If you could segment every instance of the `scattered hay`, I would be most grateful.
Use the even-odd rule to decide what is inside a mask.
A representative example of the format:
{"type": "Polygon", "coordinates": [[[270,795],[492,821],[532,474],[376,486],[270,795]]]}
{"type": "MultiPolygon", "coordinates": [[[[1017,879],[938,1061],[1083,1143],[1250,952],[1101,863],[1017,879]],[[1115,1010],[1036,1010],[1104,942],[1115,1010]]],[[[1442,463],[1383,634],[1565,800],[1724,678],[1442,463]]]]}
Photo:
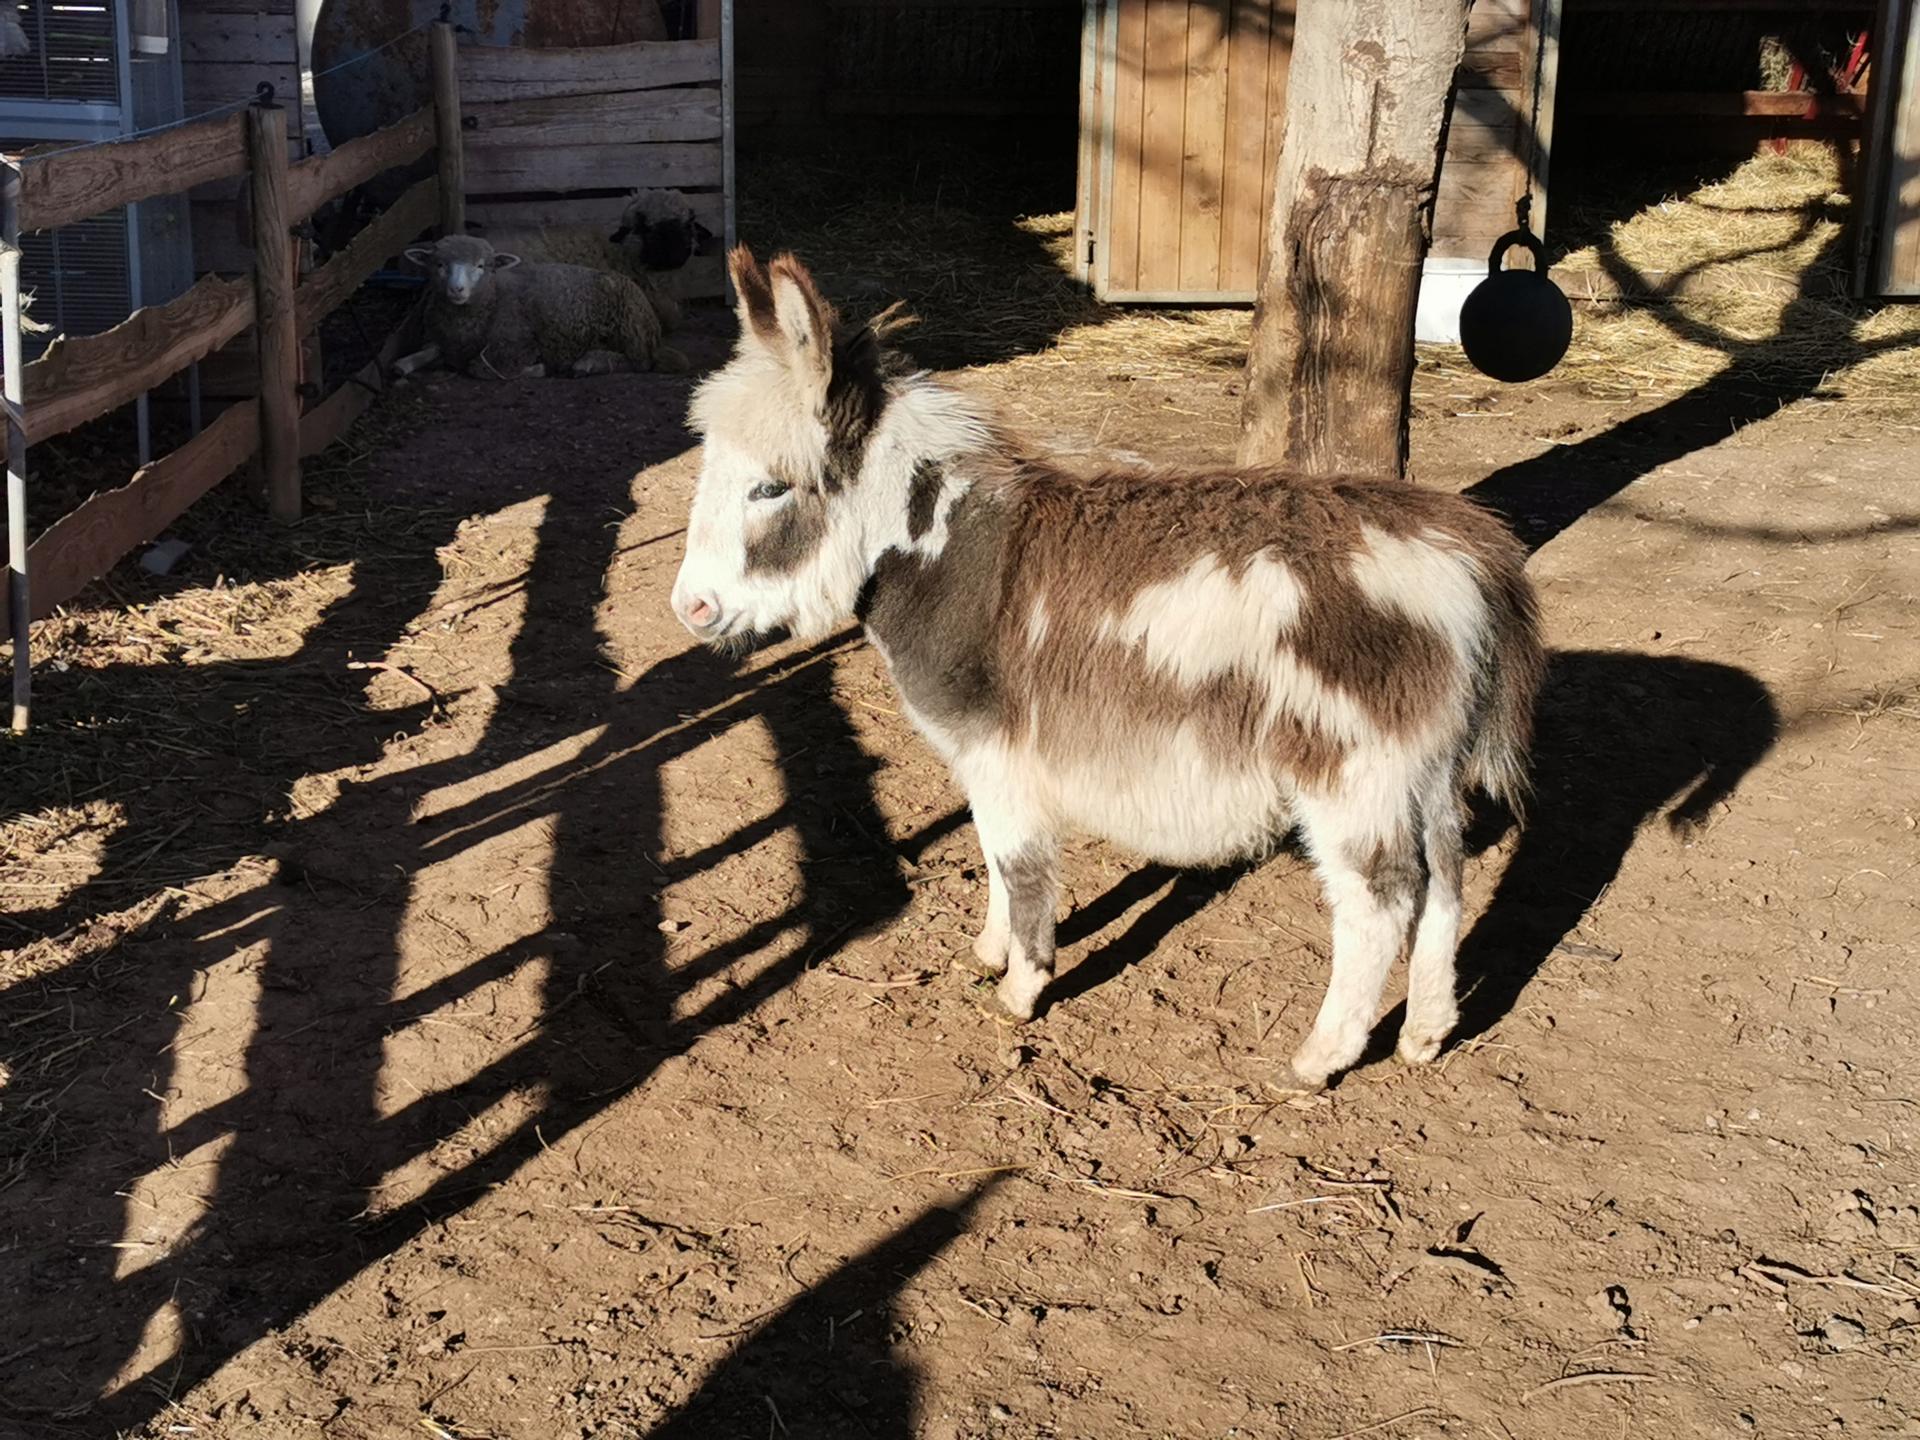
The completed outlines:
{"type": "MultiPolygon", "coordinates": [[[[1575,384],[1598,399],[1674,396],[1716,379],[1794,397],[1911,403],[1920,401],[1920,311],[1909,306],[1868,307],[1850,299],[1852,245],[1846,229],[1850,207],[1838,156],[1830,147],[1800,144],[1779,155],[1767,151],[1739,165],[1723,179],[1669,197],[1618,221],[1604,191],[1556,216],[1561,232],[1585,241],[1554,264],[1555,275],[1574,297],[1593,297],[1577,308],[1574,344],[1547,384],[1575,384]]],[[[1478,380],[1457,350],[1423,349],[1421,368],[1428,380],[1478,380]]]]}
{"type": "MultiPolygon", "coordinates": [[[[1544,386],[1574,386],[1602,400],[1677,396],[1715,379],[1798,398],[1920,405],[1920,306],[1865,306],[1850,300],[1849,202],[1837,154],[1826,146],[1800,144],[1749,159],[1717,182],[1695,185],[1619,220],[1620,197],[1599,186],[1555,211],[1555,233],[1579,243],[1554,265],[1555,275],[1578,300],[1574,346],[1544,386]]],[[[952,193],[927,192],[930,182],[889,194],[843,170],[786,161],[748,178],[743,231],[756,243],[794,249],[816,269],[829,292],[856,317],[903,298],[921,321],[908,340],[916,359],[938,368],[1007,363],[1013,373],[1091,368],[1105,378],[1175,381],[1243,366],[1252,318],[1246,307],[1180,309],[1099,305],[1072,278],[1073,213],[1054,209],[1009,216],[991,190],[958,180],[952,193]],[[823,210],[818,196],[851,191],[862,197],[823,210]]],[[[1415,396],[1429,399],[1492,387],[1455,347],[1421,346],[1415,396]]]]}

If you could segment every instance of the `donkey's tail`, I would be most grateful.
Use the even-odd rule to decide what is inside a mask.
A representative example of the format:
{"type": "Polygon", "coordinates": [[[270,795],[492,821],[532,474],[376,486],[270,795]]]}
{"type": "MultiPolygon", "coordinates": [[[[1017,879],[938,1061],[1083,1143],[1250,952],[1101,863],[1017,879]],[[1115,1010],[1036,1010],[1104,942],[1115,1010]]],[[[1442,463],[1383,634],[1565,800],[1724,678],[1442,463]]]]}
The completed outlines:
{"type": "Polygon", "coordinates": [[[1537,696],[1545,675],[1546,655],[1540,638],[1536,597],[1516,553],[1512,564],[1501,566],[1487,578],[1483,592],[1490,608],[1490,644],[1483,663],[1482,702],[1465,776],[1521,818],[1531,791],[1529,757],[1537,696]]]}

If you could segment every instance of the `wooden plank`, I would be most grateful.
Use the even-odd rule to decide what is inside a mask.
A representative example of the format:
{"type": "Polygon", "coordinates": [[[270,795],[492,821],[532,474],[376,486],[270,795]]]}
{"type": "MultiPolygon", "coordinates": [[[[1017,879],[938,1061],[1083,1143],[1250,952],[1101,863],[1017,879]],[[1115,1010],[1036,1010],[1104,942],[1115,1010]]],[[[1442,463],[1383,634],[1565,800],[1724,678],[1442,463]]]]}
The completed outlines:
{"type": "Polygon", "coordinates": [[[1535,0],[1534,13],[1539,61],[1535,67],[1536,83],[1529,132],[1531,144],[1524,153],[1534,189],[1530,223],[1535,235],[1545,236],[1554,125],[1558,104],[1558,73],[1564,0],[1535,0]]]}
{"type": "MultiPolygon", "coordinates": [[[[553,225],[605,226],[610,234],[628,204],[625,191],[616,195],[593,197],[537,197],[524,200],[499,199],[470,202],[467,209],[469,227],[478,226],[482,234],[528,230],[553,225]]],[[[723,235],[725,222],[725,197],[721,191],[682,192],[698,221],[717,237],[723,235]]]]}
{"type": "Polygon", "coordinates": [[[1189,4],[1186,52],[1186,88],[1182,135],[1179,288],[1210,291],[1219,287],[1226,136],[1228,39],[1225,14],[1209,0],[1189,4]]]}
{"type": "Polygon", "coordinates": [[[259,401],[261,467],[266,486],[270,517],[279,524],[295,524],[301,512],[298,430],[299,338],[295,297],[295,265],[289,217],[286,109],[262,106],[247,112],[250,159],[250,193],[256,262],[254,269],[256,340],[260,382],[259,401]]]}
{"type": "Polygon", "coordinates": [[[1735,92],[1571,92],[1562,100],[1569,115],[1708,117],[1715,116],[1786,119],[1844,118],[1857,120],[1865,111],[1867,95],[1782,91],[1735,92]]]}
{"type": "Polygon", "coordinates": [[[174,451],[135,472],[126,486],[91,497],[48,528],[28,550],[33,579],[31,619],[44,619],[106,573],[136,546],[155,538],[188,508],[254,454],[258,441],[258,411],[253,404],[239,404],[223,412],[198,435],[174,451]]]}
{"type": "MultiPolygon", "coordinates": [[[[1522,136],[1522,118],[1512,95],[1498,90],[1464,90],[1456,92],[1454,110],[1449,124],[1446,164],[1494,162],[1517,155],[1522,136]]],[[[1441,183],[1444,189],[1447,171],[1443,165],[1441,183]]]]}
{"type": "Polygon", "coordinates": [[[1118,11],[1114,38],[1113,85],[1109,104],[1112,183],[1110,187],[1107,232],[1095,256],[1104,288],[1137,289],[1139,281],[1139,247],[1142,204],[1142,137],[1148,0],[1115,0],[1118,11]]]}
{"type": "Polygon", "coordinates": [[[1267,263],[1268,221],[1274,208],[1276,182],[1287,111],[1294,24],[1294,10],[1291,0],[1272,0],[1270,15],[1273,37],[1269,47],[1268,132],[1261,205],[1261,268],[1267,263]]]}
{"type": "Polygon", "coordinates": [[[23,231],[57,228],[151,196],[187,189],[195,184],[243,173],[247,165],[242,115],[235,114],[181,126],[148,136],[73,150],[59,144],[27,150],[22,162],[21,227],[23,231]]]}
{"type": "Polygon", "coordinates": [[[475,195],[643,187],[718,187],[724,178],[724,155],[718,141],[678,144],[609,144],[574,146],[500,146],[471,144],[466,155],[468,193],[475,195]]]}
{"type": "Polygon", "coordinates": [[[1523,56],[1517,49],[1471,50],[1464,56],[1456,74],[1456,86],[1460,89],[1488,88],[1517,92],[1524,86],[1530,86],[1530,78],[1527,74],[1523,56]]]}
{"type": "Polygon", "coordinates": [[[217,272],[232,275],[244,275],[250,271],[252,262],[251,233],[245,222],[245,209],[238,196],[205,200],[195,199],[190,202],[190,219],[195,273],[217,272]]]}
{"type": "Polygon", "coordinates": [[[440,215],[440,185],[437,176],[429,176],[413,184],[395,203],[367,226],[346,246],[300,284],[294,298],[299,333],[308,333],[349,298],[385,260],[399,253],[416,237],[436,223],[440,215]]]}
{"type": "Polygon", "coordinates": [[[718,88],[703,87],[492,103],[467,107],[470,143],[554,145],[601,143],[614,134],[623,142],[683,142],[721,139],[723,133],[722,96],[718,88]]]}
{"type": "Polygon", "coordinates": [[[1191,7],[1206,0],[1151,0],[1148,5],[1142,126],[1142,161],[1139,272],[1138,289],[1179,290],[1186,72],[1183,60],[1191,7]]]}
{"type": "Polygon", "coordinates": [[[431,63],[441,228],[444,236],[465,235],[465,149],[455,27],[443,19],[431,31],[431,63]]]}
{"type": "Polygon", "coordinates": [[[649,89],[667,86],[718,83],[721,77],[721,53],[718,38],[590,47],[570,47],[535,50],[516,47],[461,46],[459,76],[463,101],[468,104],[649,89]]]}
{"type": "Polygon", "coordinates": [[[1469,50],[1503,50],[1516,53],[1523,47],[1530,22],[1527,7],[1492,4],[1477,0],[1468,18],[1467,41],[1469,50]]]}
{"type": "Polygon", "coordinates": [[[1257,284],[1260,247],[1267,217],[1259,206],[1264,189],[1268,105],[1270,18],[1268,6],[1234,6],[1229,42],[1225,169],[1223,178],[1221,287],[1252,292],[1257,284]]]}
{"type": "Polygon", "coordinates": [[[207,276],[167,304],[143,308],[118,325],[97,335],[56,338],[43,356],[23,367],[27,436],[32,442],[59,434],[125,405],[173,374],[223,346],[253,322],[254,300],[250,281],[207,276]]]}
{"type": "Polygon", "coordinates": [[[291,108],[301,103],[300,75],[292,36],[289,32],[288,47],[281,58],[227,63],[206,63],[183,67],[182,76],[183,104],[189,114],[228,103],[242,104],[255,96],[261,83],[273,85],[275,102],[291,108]]]}
{"type": "Polygon", "coordinates": [[[1104,20],[1105,0],[1088,0],[1083,9],[1078,81],[1078,105],[1076,142],[1074,227],[1070,260],[1075,278],[1083,284],[1091,280],[1091,255],[1096,231],[1096,209],[1099,193],[1098,137],[1100,132],[1102,66],[1099,39],[1104,20]]]}
{"type": "Polygon", "coordinates": [[[222,13],[184,4],[180,18],[180,55],[184,72],[199,64],[270,61],[278,64],[297,54],[296,28],[292,14],[274,15],[261,12],[222,13]]]}
{"type": "Polygon", "coordinates": [[[1509,155],[1489,162],[1449,164],[1443,168],[1441,186],[1435,207],[1431,253],[1434,257],[1483,258],[1494,239],[1515,227],[1515,203],[1525,176],[1509,155]]]}
{"type": "Polygon", "coordinates": [[[388,126],[349,141],[325,155],[309,158],[290,168],[288,176],[288,202],[294,224],[312,215],[320,206],[393,167],[409,163],[435,147],[435,114],[432,106],[425,106],[388,126]]]}

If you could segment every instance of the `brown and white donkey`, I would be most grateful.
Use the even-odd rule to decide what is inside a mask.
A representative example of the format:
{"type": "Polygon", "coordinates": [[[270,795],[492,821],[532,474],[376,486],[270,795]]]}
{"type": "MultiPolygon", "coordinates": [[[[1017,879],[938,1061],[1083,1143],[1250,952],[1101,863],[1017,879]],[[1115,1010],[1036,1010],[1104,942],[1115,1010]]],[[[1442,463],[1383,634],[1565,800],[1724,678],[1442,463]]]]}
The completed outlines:
{"type": "Polygon", "coordinates": [[[695,392],[691,419],[706,445],[672,606],[697,638],[724,647],[779,628],[817,639],[857,618],[888,665],[914,724],[944,757],[968,798],[990,873],[986,922],[974,951],[1007,1018],[1029,1019],[1053,969],[1057,856],[1064,835],[1087,832],[1165,863],[1206,866],[1267,851],[1297,825],[1331,901],[1333,976],[1312,1032],[1292,1059],[1297,1086],[1316,1089],[1361,1056],[1389,969],[1411,942],[1410,991],[1398,1052],[1411,1063],[1433,1060],[1457,1019],[1454,960],[1461,915],[1462,833],[1470,784],[1519,806],[1543,656],[1522,549],[1498,520],[1465,499],[1383,480],[1310,478],[1269,469],[1074,474],[1018,443],[978,401],[898,364],[883,348],[885,324],[842,325],[798,260],[783,254],[764,269],[742,247],[729,258],[742,322],[736,355],[695,392]]]}

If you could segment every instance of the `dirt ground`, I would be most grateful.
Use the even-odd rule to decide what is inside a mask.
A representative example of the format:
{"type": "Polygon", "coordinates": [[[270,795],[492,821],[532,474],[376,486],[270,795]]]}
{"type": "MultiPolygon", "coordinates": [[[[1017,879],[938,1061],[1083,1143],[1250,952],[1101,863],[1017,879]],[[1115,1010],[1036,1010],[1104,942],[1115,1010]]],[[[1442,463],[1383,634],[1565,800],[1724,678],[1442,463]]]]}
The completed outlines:
{"type": "MultiPolygon", "coordinates": [[[[46,632],[36,734],[11,748],[0,838],[0,1433],[11,1436],[398,1437],[1420,1437],[1920,1436],[1920,1047],[1907,975],[1920,892],[1920,514],[1910,413],[1747,392],[1738,376],[1673,399],[1423,381],[1415,426],[1416,478],[1500,505],[1529,539],[1556,657],[1542,712],[1536,812],[1524,832],[1483,824],[1471,870],[1464,1024],[1442,1062],[1416,1073],[1391,1060],[1392,1012],[1368,1061],[1322,1098],[1282,1101],[1268,1087],[1318,1005],[1328,942],[1316,884],[1296,857],[1225,875],[1170,875],[1092,843],[1067,858],[1061,974],[1044,1017],[1010,1045],[950,972],[985,905],[979,855],[956,794],[857,638],[728,663],[691,649],[665,605],[697,455],[681,425],[689,381],[655,376],[497,386],[443,379],[388,402],[308,479],[315,514],[287,540],[229,499],[187,517],[193,559],[165,582],[126,569],[46,632]]],[[[1030,353],[957,374],[1061,449],[1213,460],[1231,452],[1238,376],[1225,365],[1149,375],[1030,353]]],[[[717,359],[732,321],[709,315],[688,348],[717,359]]]]}

